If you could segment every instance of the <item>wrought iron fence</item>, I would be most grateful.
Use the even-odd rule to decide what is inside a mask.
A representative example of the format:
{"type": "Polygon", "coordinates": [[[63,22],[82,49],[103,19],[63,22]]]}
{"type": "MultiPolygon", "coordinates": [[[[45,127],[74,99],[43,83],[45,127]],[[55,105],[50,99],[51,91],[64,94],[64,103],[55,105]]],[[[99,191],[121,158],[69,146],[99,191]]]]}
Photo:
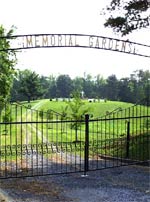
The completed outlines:
{"type": "Polygon", "coordinates": [[[0,178],[7,178],[33,176],[56,174],[75,172],[84,172],[84,175],[88,171],[132,164],[147,161],[149,160],[150,136],[150,107],[147,105],[134,105],[134,106],[124,110],[120,109],[99,118],[93,119],[89,118],[89,115],[85,115],[85,118],[77,121],[70,119],[64,119],[63,115],[50,110],[46,112],[34,110],[32,106],[24,105],[16,104],[6,105],[0,112],[0,178]]]}

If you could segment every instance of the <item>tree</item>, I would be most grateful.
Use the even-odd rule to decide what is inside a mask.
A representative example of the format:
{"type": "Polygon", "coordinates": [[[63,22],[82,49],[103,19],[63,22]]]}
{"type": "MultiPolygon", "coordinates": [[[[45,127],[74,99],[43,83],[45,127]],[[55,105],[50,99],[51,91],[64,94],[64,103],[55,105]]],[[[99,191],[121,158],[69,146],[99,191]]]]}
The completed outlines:
{"type": "Polygon", "coordinates": [[[143,70],[136,71],[137,73],[138,79],[139,95],[139,99],[141,102],[146,102],[144,101],[148,102],[150,97],[150,71],[148,70],[144,72],[143,70]],[[142,100],[143,98],[143,101],[142,100]]]}
{"type": "Polygon", "coordinates": [[[94,84],[94,80],[93,80],[91,75],[89,74],[84,73],[83,86],[83,90],[85,94],[85,95],[87,98],[91,98],[95,97],[94,84]]]}
{"type": "Polygon", "coordinates": [[[132,75],[130,77],[131,79],[130,80],[133,84],[133,96],[135,100],[136,103],[137,101],[141,104],[145,103],[145,102],[148,98],[150,94],[150,90],[148,86],[149,84],[150,74],[149,70],[145,71],[145,72],[142,70],[136,70],[138,71],[134,71],[132,75]]]}
{"type": "Polygon", "coordinates": [[[49,98],[56,98],[56,78],[52,75],[51,74],[48,78],[48,85],[49,83],[48,87],[49,85],[48,94],[49,98]]]}
{"type": "Polygon", "coordinates": [[[14,66],[15,66],[17,60],[16,57],[15,51],[10,50],[6,51],[2,51],[5,49],[9,49],[10,47],[10,43],[8,39],[9,38],[11,37],[14,31],[14,30],[13,26],[6,34],[6,31],[2,25],[0,27],[0,64],[0,111],[1,111],[4,105],[4,103],[6,103],[9,101],[10,97],[10,93],[12,85],[13,79],[13,78],[15,74],[14,66]]]}
{"type": "Polygon", "coordinates": [[[81,120],[83,119],[83,115],[85,115],[88,111],[89,109],[84,107],[85,103],[81,100],[80,96],[80,92],[74,92],[73,95],[73,101],[67,102],[69,108],[71,112],[70,114],[72,119],[73,119],[73,121],[75,122],[71,123],[71,128],[74,129],[75,129],[75,142],[78,142],[78,129],[81,125],[82,124],[81,120]]]}
{"type": "Polygon", "coordinates": [[[149,99],[150,93],[149,82],[150,78],[150,74],[149,70],[144,71],[142,70],[136,70],[131,74],[129,78],[124,78],[120,79],[119,84],[119,89],[118,96],[120,101],[126,102],[137,103],[137,102],[140,104],[147,104],[147,103],[149,99]]]}
{"type": "Polygon", "coordinates": [[[74,91],[82,92],[83,90],[83,83],[84,81],[82,77],[75,77],[73,80],[73,87],[74,91]]]}
{"type": "Polygon", "coordinates": [[[44,94],[45,91],[43,90],[41,86],[40,79],[39,75],[34,72],[31,71],[26,69],[27,70],[20,71],[19,75],[20,83],[20,93],[21,93],[25,96],[27,97],[29,103],[32,100],[37,99],[44,94]]]}
{"type": "Polygon", "coordinates": [[[49,81],[48,83],[49,79],[47,77],[43,76],[42,75],[39,79],[40,84],[42,91],[42,96],[45,98],[49,98],[48,95],[48,89],[49,81]]]}
{"type": "Polygon", "coordinates": [[[130,33],[135,30],[148,27],[150,24],[150,17],[149,13],[150,7],[150,1],[148,0],[111,0],[110,6],[109,6],[105,9],[104,10],[110,13],[110,16],[106,21],[104,25],[105,27],[109,27],[113,28],[114,31],[123,33],[122,34],[122,35],[126,35],[130,33]]]}
{"type": "Polygon", "coordinates": [[[68,76],[70,75],[61,75],[59,76],[58,77],[56,81],[57,90],[57,94],[59,94],[56,96],[64,98],[69,98],[72,91],[72,81],[70,77],[68,76]]]}
{"type": "Polygon", "coordinates": [[[106,80],[100,75],[97,75],[96,78],[95,82],[95,86],[96,98],[106,98],[105,88],[106,84],[106,80]]]}
{"type": "Polygon", "coordinates": [[[129,78],[122,78],[121,80],[120,78],[119,85],[118,96],[120,101],[127,102],[131,102],[132,96],[129,86],[129,78]]]}
{"type": "Polygon", "coordinates": [[[107,83],[105,87],[106,92],[107,96],[108,99],[113,100],[118,100],[118,81],[115,75],[112,75],[108,77],[106,81],[107,83]]]}

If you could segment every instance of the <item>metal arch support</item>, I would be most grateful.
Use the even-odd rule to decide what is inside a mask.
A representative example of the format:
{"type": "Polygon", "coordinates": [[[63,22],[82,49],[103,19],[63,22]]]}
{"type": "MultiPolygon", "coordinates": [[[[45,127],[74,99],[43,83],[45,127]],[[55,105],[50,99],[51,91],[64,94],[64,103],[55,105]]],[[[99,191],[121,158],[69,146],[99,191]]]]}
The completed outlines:
{"type": "Polygon", "coordinates": [[[140,43],[132,42],[128,40],[122,40],[115,38],[94,35],[78,34],[31,34],[27,35],[19,35],[0,37],[0,40],[4,39],[8,40],[10,44],[10,48],[8,49],[0,49],[0,51],[7,51],[28,49],[39,48],[63,48],[68,47],[73,48],[86,48],[99,49],[112,51],[124,53],[134,55],[150,58],[150,45],[148,45],[140,43]]]}

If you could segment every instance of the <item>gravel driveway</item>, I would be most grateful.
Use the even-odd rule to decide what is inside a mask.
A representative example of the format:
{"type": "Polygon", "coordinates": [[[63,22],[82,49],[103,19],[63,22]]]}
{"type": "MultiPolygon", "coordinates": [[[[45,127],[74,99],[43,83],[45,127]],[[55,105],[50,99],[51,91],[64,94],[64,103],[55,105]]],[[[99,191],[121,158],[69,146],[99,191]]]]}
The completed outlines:
{"type": "Polygon", "coordinates": [[[19,179],[14,179],[0,180],[0,202],[23,202],[21,201],[30,202],[93,202],[150,202],[150,171],[149,167],[143,166],[125,166],[125,167],[103,170],[89,172],[87,177],[83,177],[81,173],[70,174],[64,175],[58,175],[39,177],[19,179]]]}

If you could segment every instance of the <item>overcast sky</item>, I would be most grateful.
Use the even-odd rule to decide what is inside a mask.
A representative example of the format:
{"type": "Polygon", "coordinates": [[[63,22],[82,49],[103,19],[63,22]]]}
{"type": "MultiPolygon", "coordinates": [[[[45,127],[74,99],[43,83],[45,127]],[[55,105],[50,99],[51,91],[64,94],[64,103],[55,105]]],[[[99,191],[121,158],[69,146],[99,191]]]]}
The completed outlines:
{"type": "MultiPolygon", "coordinates": [[[[109,2],[109,0],[40,0],[1,0],[0,24],[3,24],[4,27],[8,29],[14,24],[17,28],[14,34],[40,34],[45,33],[50,34],[54,33],[59,34],[68,33],[77,34],[90,34],[110,37],[121,38],[120,36],[116,35],[109,29],[104,28],[103,24],[105,20],[106,16],[101,16],[100,13],[103,7],[105,7],[109,2]]],[[[114,52],[94,49],[72,48],[53,48],[49,49],[35,49],[23,51],[18,55],[18,63],[17,68],[22,69],[30,69],[42,75],[51,75],[68,74],[72,77],[79,76],[83,76],[84,72],[94,75],[100,74],[105,77],[114,74],[119,78],[130,75],[134,70],[141,69],[145,70],[150,69],[150,58],[146,58],[114,52]]],[[[150,45],[150,27],[149,29],[144,29],[123,38],[125,39],[150,45]]]]}

